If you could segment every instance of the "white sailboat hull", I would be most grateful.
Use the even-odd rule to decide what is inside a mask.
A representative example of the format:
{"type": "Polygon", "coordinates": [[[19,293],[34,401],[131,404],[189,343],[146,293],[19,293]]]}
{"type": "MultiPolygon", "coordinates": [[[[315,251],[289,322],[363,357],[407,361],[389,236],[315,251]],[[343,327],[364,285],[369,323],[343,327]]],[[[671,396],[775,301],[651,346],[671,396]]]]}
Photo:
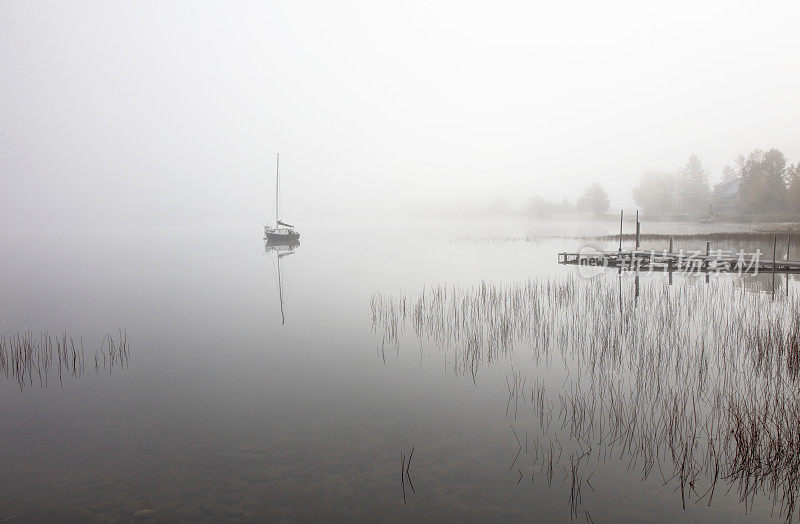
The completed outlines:
{"type": "Polygon", "coordinates": [[[284,228],[275,228],[265,227],[265,238],[270,241],[275,242],[291,242],[299,240],[300,236],[300,233],[292,229],[284,228]]]}

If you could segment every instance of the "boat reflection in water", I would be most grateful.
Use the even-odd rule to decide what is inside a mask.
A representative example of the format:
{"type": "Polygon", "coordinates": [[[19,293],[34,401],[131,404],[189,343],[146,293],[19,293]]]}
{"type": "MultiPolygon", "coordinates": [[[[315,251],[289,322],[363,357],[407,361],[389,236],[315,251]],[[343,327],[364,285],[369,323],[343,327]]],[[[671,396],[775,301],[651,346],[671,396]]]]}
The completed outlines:
{"type": "Polygon", "coordinates": [[[281,269],[282,259],[295,253],[300,244],[299,239],[276,240],[268,237],[265,241],[265,252],[269,255],[274,252],[277,260],[277,270],[278,292],[279,296],[282,325],[285,324],[283,285],[281,269]]]}

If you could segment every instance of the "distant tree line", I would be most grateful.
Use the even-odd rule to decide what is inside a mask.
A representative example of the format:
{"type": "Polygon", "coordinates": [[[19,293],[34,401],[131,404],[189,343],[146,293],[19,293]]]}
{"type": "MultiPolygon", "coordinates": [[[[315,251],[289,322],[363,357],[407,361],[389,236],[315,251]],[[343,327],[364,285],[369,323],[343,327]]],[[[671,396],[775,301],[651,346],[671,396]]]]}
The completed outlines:
{"type": "Polygon", "coordinates": [[[526,208],[526,214],[538,218],[545,218],[555,216],[561,216],[571,214],[588,214],[599,215],[607,212],[610,204],[608,196],[603,187],[597,183],[593,183],[588,186],[574,204],[565,199],[559,201],[551,201],[538,196],[532,197],[529,201],[526,208]]]}
{"type": "Polygon", "coordinates": [[[767,151],[755,150],[747,156],[739,155],[732,165],[726,165],[723,169],[721,182],[715,186],[714,190],[710,187],[708,174],[696,154],[691,155],[685,166],[677,173],[654,171],[645,172],[632,190],[633,201],[647,214],[660,215],[678,214],[699,216],[716,214],[723,208],[727,214],[776,214],[787,213],[800,214],[800,162],[794,165],[789,164],[784,154],[777,148],[767,151]]]}

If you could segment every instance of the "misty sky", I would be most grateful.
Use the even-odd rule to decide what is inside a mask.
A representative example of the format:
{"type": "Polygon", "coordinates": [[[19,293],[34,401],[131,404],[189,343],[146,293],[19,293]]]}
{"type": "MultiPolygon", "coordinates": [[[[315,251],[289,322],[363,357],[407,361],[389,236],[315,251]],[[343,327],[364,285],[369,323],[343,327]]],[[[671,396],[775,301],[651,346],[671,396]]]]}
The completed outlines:
{"type": "Polygon", "coordinates": [[[410,213],[435,203],[476,202],[502,196],[521,206],[531,195],[572,198],[588,183],[597,180],[608,188],[614,207],[631,205],[630,186],[645,169],[678,170],[692,152],[698,153],[715,181],[724,165],[755,148],[780,148],[795,163],[800,156],[800,2],[359,2],[35,1],[0,0],[0,227],[134,223],[260,223],[272,210],[275,153],[279,151],[295,221],[384,212],[410,213]]]}

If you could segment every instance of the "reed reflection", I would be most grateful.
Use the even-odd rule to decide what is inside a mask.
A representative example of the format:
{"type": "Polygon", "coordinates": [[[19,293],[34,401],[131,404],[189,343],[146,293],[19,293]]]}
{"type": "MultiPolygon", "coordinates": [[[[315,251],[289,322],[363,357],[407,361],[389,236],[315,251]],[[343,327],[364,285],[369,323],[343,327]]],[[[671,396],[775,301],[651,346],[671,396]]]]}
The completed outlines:
{"type": "MultiPolygon", "coordinates": [[[[44,389],[49,386],[51,374],[58,378],[59,385],[63,385],[64,377],[80,378],[85,374],[87,367],[83,338],[76,340],[65,332],[58,335],[47,333],[35,335],[31,332],[0,336],[0,374],[17,383],[20,391],[37,383],[44,389]]],[[[130,348],[125,330],[120,330],[116,336],[109,333],[103,337],[98,347],[90,358],[89,369],[93,367],[97,375],[102,371],[110,373],[115,369],[126,369],[130,359],[130,348]]]]}
{"type": "Polygon", "coordinates": [[[469,287],[441,285],[426,287],[413,296],[374,294],[371,301],[373,329],[381,335],[380,350],[388,346],[399,352],[402,340],[413,336],[418,344],[452,353],[453,370],[477,382],[481,367],[499,363],[511,364],[505,406],[516,453],[509,468],[518,484],[526,477],[551,484],[555,476],[570,484],[569,500],[571,516],[575,516],[585,490],[601,479],[608,460],[640,473],[642,482],[655,477],[665,488],[676,491],[685,510],[689,501],[711,505],[723,487],[737,495],[746,512],[761,499],[768,499],[786,520],[793,517],[800,481],[800,299],[795,292],[778,301],[768,294],[752,292],[731,277],[693,286],[689,279],[671,288],[664,279],[639,279],[633,274],[608,274],[588,280],[575,276],[539,278],[517,283],[497,284],[485,282],[469,287]],[[544,385],[554,366],[563,368],[564,381],[562,386],[544,385]],[[515,368],[515,355],[533,363],[527,372],[515,368]]]}

